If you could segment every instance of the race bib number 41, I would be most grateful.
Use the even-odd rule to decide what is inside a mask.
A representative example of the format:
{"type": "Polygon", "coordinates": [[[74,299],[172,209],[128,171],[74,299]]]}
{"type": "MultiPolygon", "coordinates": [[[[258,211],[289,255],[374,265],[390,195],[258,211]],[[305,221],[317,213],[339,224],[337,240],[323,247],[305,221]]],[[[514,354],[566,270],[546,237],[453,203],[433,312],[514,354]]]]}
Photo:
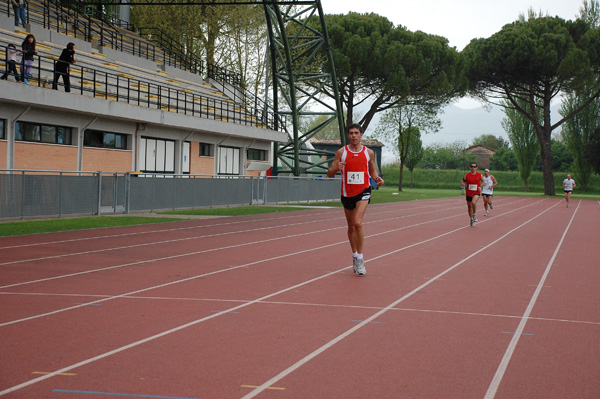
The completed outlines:
{"type": "Polygon", "coordinates": [[[347,184],[364,184],[364,172],[349,172],[347,175],[347,184]]]}

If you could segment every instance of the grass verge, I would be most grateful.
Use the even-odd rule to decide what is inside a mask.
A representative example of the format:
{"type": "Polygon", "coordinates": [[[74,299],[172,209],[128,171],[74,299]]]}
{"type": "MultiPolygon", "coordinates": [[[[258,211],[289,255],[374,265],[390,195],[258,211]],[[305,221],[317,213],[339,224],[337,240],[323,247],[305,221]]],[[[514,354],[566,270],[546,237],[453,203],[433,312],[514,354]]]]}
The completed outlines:
{"type": "Polygon", "coordinates": [[[112,216],[101,216],[97,217],[88,217],[60,219],[8,222],[0,223],[0,236],[11,236],[42,233],[77,230],[135,225],[159,223],[178,221],[182,219],[176,218],[164,218],[125,216],[114,217],[112,216]]]}
{"type": "MultiPolygon", "coordinates": [[[[10,236],[52,232],[145,224],[170,222],[183,220],[179,218],[134,216],[100,216],[94,217],[8,222],[0,223],[0,236],[10,236]]],[[[397,192],[397,187],[385,186],[372,192],[372,204],[443,198],[461,196],[459,189],[405,189],[401,192],[397,192]]],[[[198,209],[160,212],[164,215],[188,215],[239,216],[255,214],[274,213],[304,210],[307,206],[296,206],[292,205],[274,206],[268,205],[264,206],[248,206],[198,209]]],[[[497,191],[495,196],[511,196],[544,197],[542,193],[527,193],[519,191],[511,192],[497,191]]],[[[600,194],[572,194],[571,200],[583,199],[600,200],[600,194]]],[[[341,207],[340,200],[335,201],[312,203],[308,206],[324,206],[341,207]]],[[[563,192],[557,192],[555,198],[563,198],[563,192]]]]}

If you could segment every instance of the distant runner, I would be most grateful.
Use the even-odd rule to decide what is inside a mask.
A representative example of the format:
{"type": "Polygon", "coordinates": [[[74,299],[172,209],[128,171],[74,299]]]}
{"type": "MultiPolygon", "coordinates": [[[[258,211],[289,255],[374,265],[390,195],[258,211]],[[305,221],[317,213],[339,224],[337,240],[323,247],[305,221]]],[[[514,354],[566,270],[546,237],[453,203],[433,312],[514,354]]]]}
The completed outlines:
{"type": "Polygon", "coordinates": [[[565,192],[566,207],[569,208],[570,197],[574,187],[576,186],[575,181],[571,178],[571,174],[568,174],[566,179],[564,181],[563,179],[564,194],[565,192]]]}
{"type": "Polygon", "coordinates": [[[478,221],[476,216],[477,204],[481,193],[481,189],[483,182],[483,177],[481,173],[477,172],[477,163],[471,163],[470,167],[471,171],[465,175],[462,181],[461,187],[466,187],[466,198],[468,209],[468,213],[470,220],[470,226],[473,227],[474,223],[478,221]]]}
{"type": "Polygon", "coordinates": [[[483,199],[485,211],[484,216],[489,216],[488,206],[489,204],[489,210],[493,209],[493,203],[492,205],[493,195],[493,188],[498,184],[494,176],[490,174],[490,170],[486,168],[484,172],[482,191],[481,192],[483,199]]]}

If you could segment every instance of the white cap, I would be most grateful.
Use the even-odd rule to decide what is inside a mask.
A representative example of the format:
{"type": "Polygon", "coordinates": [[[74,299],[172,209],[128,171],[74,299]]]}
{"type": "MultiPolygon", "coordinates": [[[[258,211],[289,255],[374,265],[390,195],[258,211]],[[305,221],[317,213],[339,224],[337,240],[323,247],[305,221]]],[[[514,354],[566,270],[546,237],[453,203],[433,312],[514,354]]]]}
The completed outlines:
{"type": "Polygon", "coordinates": [[[487,172],[491,171],[488,169],[483,170],[486,172],[487,172]]]}

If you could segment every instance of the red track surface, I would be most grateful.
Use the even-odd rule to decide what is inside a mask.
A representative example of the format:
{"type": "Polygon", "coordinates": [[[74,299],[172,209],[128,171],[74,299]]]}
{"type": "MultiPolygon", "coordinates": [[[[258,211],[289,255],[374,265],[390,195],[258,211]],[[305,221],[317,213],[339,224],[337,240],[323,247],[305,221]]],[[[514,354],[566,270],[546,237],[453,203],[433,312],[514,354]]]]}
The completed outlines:
{"type": "Polygon", "coordinates": [[[579,399],[600,397],[600,204],[596,201],[572,201],[570,209],[559,199],[497,197],[490,217],[484,217],[480,202],[479,223],[469,228],[464,198],[370,205],[365,219],[366,277],[353,275],[342,209],[317,209],[288,213],[26,236],[0,239],[0,395],[9,398],[56,398],[77,399],[113,397],[220,399],[239,398],[426,398],[579,399]]]}

